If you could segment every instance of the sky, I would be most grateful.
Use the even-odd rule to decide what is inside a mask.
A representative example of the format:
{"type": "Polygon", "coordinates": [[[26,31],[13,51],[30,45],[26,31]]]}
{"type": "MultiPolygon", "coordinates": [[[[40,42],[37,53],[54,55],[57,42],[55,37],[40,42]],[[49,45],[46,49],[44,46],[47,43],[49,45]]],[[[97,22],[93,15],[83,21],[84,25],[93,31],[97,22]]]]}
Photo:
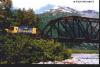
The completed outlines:
{"type": "Polygon", "coordinates": [[[87,3],[89,2],[83,3],[84,2],[78,3],[75,2],[75,3],[72,1],[84,1],[82,0],[12,0],[13,2],[13,7],[16,8],[26,8],[24,9],[34,8],[32,9],[36,11],[42,8],[43,7],[44,7],[49,4],[49,5],[60,6],[65,6],[63,7],[67,6],[65,7],[70,7],[80,11],[85,10],[94,10],[99,11],[99,0],[83,0],[86,1],[93,1],[95,2],[87,3]]]}

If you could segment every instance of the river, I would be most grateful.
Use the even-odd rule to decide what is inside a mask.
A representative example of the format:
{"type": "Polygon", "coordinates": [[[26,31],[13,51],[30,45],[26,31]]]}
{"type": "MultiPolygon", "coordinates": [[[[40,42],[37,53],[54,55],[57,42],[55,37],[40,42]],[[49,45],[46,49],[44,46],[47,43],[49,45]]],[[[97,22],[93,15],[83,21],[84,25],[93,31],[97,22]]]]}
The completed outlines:
{"type": "Polygon", "coordinates": [[[99,54],[72,54],[72,55],[74,62],[77,62],[79,64],[99,64],[99,54]]]}
{"type": "MultiPolygon", "coordinates": [[[[40,62],[36,64],[99,64],[99,54],[72,54],[71,58],[72,57],[74,58],[70,59],[67,59],[62,61],[58,61],[52,62],[51,61],[45,62],[40,62]]],[[[35,64],[37,63],[32,63],[35,64]]]]}

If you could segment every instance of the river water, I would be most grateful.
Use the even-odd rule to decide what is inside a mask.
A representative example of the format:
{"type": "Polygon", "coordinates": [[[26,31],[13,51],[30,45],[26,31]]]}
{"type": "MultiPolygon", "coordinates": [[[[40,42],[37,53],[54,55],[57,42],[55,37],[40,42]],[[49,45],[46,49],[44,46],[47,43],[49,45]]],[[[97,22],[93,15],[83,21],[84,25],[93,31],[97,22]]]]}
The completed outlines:
{"type": "MultiPolygon", "coordinates": [[[[72,57],[72,59],[67,59],[62,61],[50,62],[52,61],[44,62],[40,62],[36,64],[100,64],[99,63],[99,54],[72,54],[73,59],[72,57]],[[71,63],[69,63],[69,62],[70,62],[71,63]]],[[[35,64],[34,62],[33,64],[35,64]]]]}
{"type": "Polygon", "coordinates": [[[79,64],[99,64],[99,54],[72,54],[72,55],[74,62],[77,62],[79,64]]]}

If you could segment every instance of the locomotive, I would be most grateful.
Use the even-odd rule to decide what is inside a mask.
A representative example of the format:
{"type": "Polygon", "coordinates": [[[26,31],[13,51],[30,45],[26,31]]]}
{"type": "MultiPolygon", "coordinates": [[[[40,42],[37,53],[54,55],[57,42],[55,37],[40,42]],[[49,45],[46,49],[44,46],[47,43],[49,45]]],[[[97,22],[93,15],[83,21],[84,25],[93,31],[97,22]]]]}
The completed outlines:
{"type": "Polygon", "coordinates": [[[19,26],[12,26],[10,27],[6,29],[5,28],[6,32],[11,33],[22,33],[33,34],[37,34],[37,32],[38,32],[36,27],[31,27],[21,26],[17,27],[19,26]]]}

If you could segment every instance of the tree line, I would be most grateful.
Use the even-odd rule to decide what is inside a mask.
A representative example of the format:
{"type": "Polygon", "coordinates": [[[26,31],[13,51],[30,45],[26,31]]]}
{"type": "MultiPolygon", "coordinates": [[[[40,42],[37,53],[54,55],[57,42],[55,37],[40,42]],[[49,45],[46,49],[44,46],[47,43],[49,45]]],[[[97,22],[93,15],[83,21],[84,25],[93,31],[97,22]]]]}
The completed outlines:
{"type": "Polygon", "coordinates": [[[18,9],[14,9],[13,7],[12,0],[0,0],[0,26],[1,28],[0,29],[2,29],[6,28],[10,26],[22,26],[22,25],[26,26],[37,27],[39,22],[39,18],[38,17],[35,13],[33,9],[29,8],[31,9],[26,10],[25,8],[21,9],[20,8],[18,9]]]}

